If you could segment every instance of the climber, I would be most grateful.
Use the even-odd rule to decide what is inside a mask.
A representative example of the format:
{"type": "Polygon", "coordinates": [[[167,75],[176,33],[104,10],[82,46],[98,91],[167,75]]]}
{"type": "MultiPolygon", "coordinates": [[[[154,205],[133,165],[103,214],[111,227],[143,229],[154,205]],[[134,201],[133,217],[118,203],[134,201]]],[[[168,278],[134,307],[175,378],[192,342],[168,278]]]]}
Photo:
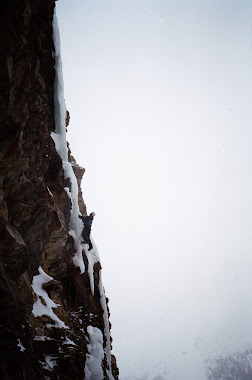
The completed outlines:
{"type": "Polygon", "coordinates": [[[89,249],[90,251],[93,247],[90,238],[91,228],[94,216],[95,216],[95,213],[93,212],[91,212],[89,216],[87,215],[88,216],[79,215],[79,218],[82,219],[84,226],[82,233],[82,238],[83,236],[84,243],[89,245],[89,249]]]}

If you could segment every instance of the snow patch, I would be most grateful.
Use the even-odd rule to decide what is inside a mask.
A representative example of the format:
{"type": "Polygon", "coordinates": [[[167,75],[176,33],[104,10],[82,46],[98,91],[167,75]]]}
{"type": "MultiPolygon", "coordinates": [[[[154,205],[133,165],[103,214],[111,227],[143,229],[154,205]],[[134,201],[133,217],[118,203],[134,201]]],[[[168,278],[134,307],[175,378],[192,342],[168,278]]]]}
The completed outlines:
{"type": "Polygon", "coordinates": [[[109,370],[107,370],[107,374],[109,378],[109,380],[114,380],[114,378],[112,374],[111,361],[111,345],[110,338],[109,323],[106,299],[102,282],[102,278],[101,277],[102,275],[100,270],[99,277],[99,289],[101,306],[103,310],[104,327],[106,340],[106,345],[105,350],[108,363],[109,367],[109,370]]]}
{"type": "Polygon", "coordinates": [[[102,367],[102,361],[104,357],[103,344],[103,336],[101,331],[97,328],[90,325],[86,328],[89,335],[89,342],[90,342],[87,346],[88,350],[88,354],[86,355],[85,372],[85,380],[102,380],[104,379],[102,367]]]}
{"type": "MultiPolygon", "coordinates": [[[[45,273],[41,267],[38,268],[39,274],[33,277],[32,288],[34,292],[38,297],[35,303],[34,303],[32,312],[35,317],[39,317],[45,315],[50,317],[55,323],[56,327],[64,328],[68,328],[63,321],[59,319],[52,309],[60,306],[50,299],[48,293],[43,289],[43,285],[50,281],[54,279],[45,273]],[[41,303],[41,299],[43,300],[45,304],[41,303]]],[[[54,325],[46,325],[50,327],[54,325]]]]}
{"type": "Polygon", "coordinates": [[[68,187],[65,187],[64,189],[71,201],[72,203],[72,196],[70,191],[68,187]]]}
{"type": "Polygon", "coordinates": [[[17,347],[19,347],[21,352],[25,351],[26,350],[22,343],[21,343],[20,339],[17,339],[18,342],[17,347]]]}
{"type": "Polygon", "coordinates": [[[76,343],[75,343],[66,336],[65,341],[62,343],[68,345],[72,345],[76,346],[76,343]]]}
{"type": "Polygon", "coordinates": [[[49,370],[53,370],[54,366],[55,368],[56,362],[55,357],[51,356],[47,355],[49,356],[45,356],[45,362],[40,362],[43,366],[43,368],[49,370]]]}
{"type": "Polygon", "coordinates": [[[49,194],[53,197],[53,195],[48,186],[47,189],[47,190],[49,194]]]}
{"type": "Polygon", "coordinates": [[[42,341],[51,340],[55,340],[53,338],[44,336],[40,336],[36,335],[34,338],[35,341],[42,341]]]}
{"type": "Polygon", "coordinates": [[[50,356],[46,356],[45,359],[45,361],[50,369],[53,369],[56,364],[56,362],[55,358],[54,358],[50,356]]]}

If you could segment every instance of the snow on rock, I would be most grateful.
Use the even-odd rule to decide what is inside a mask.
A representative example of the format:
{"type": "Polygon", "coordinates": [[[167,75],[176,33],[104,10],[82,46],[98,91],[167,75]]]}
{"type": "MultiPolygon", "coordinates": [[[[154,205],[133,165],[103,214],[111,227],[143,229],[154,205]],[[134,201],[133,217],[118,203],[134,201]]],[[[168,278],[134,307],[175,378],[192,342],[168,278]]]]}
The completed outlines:
{"type": "Polygon", "coordinates": [[[46,336],[40,336],[36,335],[34,338],[34,341],[43,341],[52,340],[54,339],[46,336]]]}
{"type": "Polygon", "coordinates": [[[17,347],[19,347],[21,352],[25,351],[26,350],[22,343],[21,343],[20,339],[17,339],[18,342],[17,347]]]}
{"type": "Polygon", "coordinates": [[[45,361],[50,369],[53,369],[56,364],[55,358],[54,358],[50,356],[46,356],[45,359],[45,361]]]}
{"type": "MultiPolygon", "coordinates": [[[[32,288],[34,292],[38,297],[35,303],[34,303],[32,312],[35,317],[39,317],[45,315],[50,317],[55,323],[56,327],[64,328],[68,328],[63,321],[59,319],[52,309],[60,306],[50,299],[47,292],[43,289],[43,285],[50,281],[54,279],[45,273],[41,267],[38,268],[39,274],[33,277],[32,288]],[[44,303],[41,302],[41,299],[43,299],[44,303]]],[[[53,325],[48,325],[49,327],[53,325]]]]}
{"type": "Polygon", "coordinates": [[[105,350],[108,363],[109,367],[109,370],[107,370],[107,374],[109,378],[109,380],[114,380],[114,377],[112,376],[111,359],[111,349],[110,334],[109,325],[108,312],[107,308],[106,299],[102,282],[101,276],[101,272],[100,270],[99,277],[99,289],[101,306],[103,310],[104,327],[104,331],[106,338],[106,346],[105,350]]]}
{"type": "Polygon", "coordinates": [[[53,197],[53,195],[48,186],[47,189],[47,190],[49,194],[53,197]]]}
{"type": "Polygon", "coordinates": [[[70,198],[72,203],[71,216],[71,231],[69,231],[75,242],[76,252],[73,261],[75,266],[80,268],[81,273],[84,273],[85,269],[80,242],[80,238],[83,226],[82,222],[78,217],[79,213],[78,196],[78,184],[71,164],[68,160],[68,151],[66,137],[66,109],[64,97],[64,88],[61,57],[60,46],[60,40],[58,24],[55,10],[53,22],[53,34],[55,49],[55,69],[56,73],[55,78],[55,91],[54,95],[55,123],[56,131],[51,133],[51,137],[53,138],[57,152],[62,159],[65,178],[70,178],[71,188],[72,189],[64,188],[70,198]]]}
{"type": "Polygon", "coordinates": [[[90,239],[93,247],[89,252],[88,249],[89,248],[88,244],[82,244],[83,249],[85,250],[86,256],[88,260],[88,270],[90,282],[90,287],[93,295],[94,293],[94,272],[93,267],[94,269],[94,264],[100,261],[98,250],[91,236],[90,235],[90,239]]]}
{"type": "Polygon", "coordinates": [[[69,345],[73,345],[76,346],[76,343],[75,343],[66,336],[65,341],[63,341],[63,344],[69,345]]]}
{"type": "Polygon", "coordinates": [[[51,356],[47,355],[49,356],[45,356],[45,360],[44,364],[42,361],[41,363],[45,369],[49,370],[53,370],[54,366],[55,368],[56,362],[55,357],[51,356]]]}
{"type": "MultiPolygon", "coordinates": [[[[109,366],[109,370],[107,370],[107,375],[110,380],[115,380],[112,374],[111,361],[111,350],[110,335],[108,314],[106,300],[100,270],[99,277],[99,285],[100,301],[103,312],[104,327],[104,331],[106,339],[106,346],[104,350],[102,347],[104,358],[104,352],[105,350],[107,361],[109,366]]],[[[99,336],[100,330],[91,326],[88,326],[88,332],[90,337],[91,351],[89,350],[88,358],[86,362],[85,373],[85,379],[95,380],[99,380],[99,377],[94,377],[93,372],[89,369],[94,367],[86,363],[93,363],[93,361],[97,363],[96,351],[92,347],[92,342],[95,342],[94,338],[96,332],[99,336]],[[90,371],[92,375],[87,372],[90,371]],[[99,334],[95,331],[98,330],[99,334]]],[[[94,295],[94,264],[100,261],[98,250],[92,238],[90,237],[93,246],[92,250],[88,251],[88,244],[83,244],[84,249],[88,260],[88,268],[90,283],[91,290],[94,295]]],[[[97,349],[97,345],[96,343],[95,349],[97,349]]],[[[103,342],[102,345],[103,348],[103,342]]],[[[100,378],[103,379],[103,377],[100,378]]]]}
{"type": "Polygon", "coordinates": [[[85,372],[85,380],[102,380],[104,379],[102,367],[102,361],[104,357],[103,344],[103,336],[101,331],[97,328],[90,325],[86,328],[89,335],[89,343],[87,347],[88,349],[88,354],[86,355],[85,372]]]}

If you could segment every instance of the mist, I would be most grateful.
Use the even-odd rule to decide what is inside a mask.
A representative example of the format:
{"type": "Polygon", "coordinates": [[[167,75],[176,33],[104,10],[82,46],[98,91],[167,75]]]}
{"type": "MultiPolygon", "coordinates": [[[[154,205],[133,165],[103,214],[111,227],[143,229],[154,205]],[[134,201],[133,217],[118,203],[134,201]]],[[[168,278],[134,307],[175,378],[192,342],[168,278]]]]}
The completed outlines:
{"type": "Polygon", "coordinates": [[[207,373],[207,361],[229,353],[245,351],[252,343],[252,308],[251,304],[252,272],[252,198],[251,108],[252,92],[252,3],[245,0],[167,1],[141,0],[137,1],[91,0],[70,2],[60,0],[57,5],[57,15],[60,27],[66,104],[71,116],[67,137],[73,154],[80,165],[86,168],[82,186],[84,198],[89,212],[96,211],[92,233],[100,253],[103,270],[103,278],[111,313],[113,345],[122,380],[196,380],[211,379],[207,373]]]}

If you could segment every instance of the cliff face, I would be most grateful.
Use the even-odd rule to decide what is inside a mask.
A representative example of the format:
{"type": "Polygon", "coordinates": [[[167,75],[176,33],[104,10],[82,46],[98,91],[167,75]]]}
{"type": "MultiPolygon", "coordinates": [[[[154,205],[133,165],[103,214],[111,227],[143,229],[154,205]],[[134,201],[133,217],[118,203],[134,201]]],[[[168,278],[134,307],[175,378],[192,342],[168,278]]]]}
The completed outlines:
{"type": "Polygon", "coordinates": [[[109,313],[101,279],[101,267],[96,249],[89,251],[81,241],[81,221],[77,220],[79,211],[86,215],[86,209],[80,190],[80,183],[84,170],[77,165],[69,150],[65,159],[57,148],[58,135],[63,142],[62,131],[58,130],[57,112],[65,112],[55,98],[57,56],[53,39],[53,28],[54,0],[14,0],[0,4],[0,34],[1,38],[0,63],[0,282],[0,379],[118,379],[118,371],[115,359],[111,352],[109,313]]]}

